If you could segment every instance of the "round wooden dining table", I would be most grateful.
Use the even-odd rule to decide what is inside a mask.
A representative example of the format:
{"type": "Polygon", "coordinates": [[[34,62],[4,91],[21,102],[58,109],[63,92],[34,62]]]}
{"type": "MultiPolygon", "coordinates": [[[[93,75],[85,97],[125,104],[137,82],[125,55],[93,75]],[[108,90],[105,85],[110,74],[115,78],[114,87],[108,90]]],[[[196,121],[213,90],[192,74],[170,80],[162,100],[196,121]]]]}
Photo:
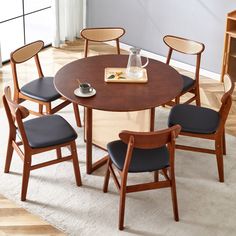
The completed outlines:
{"type": "Polygon", "coordinates": [[[127,67],[128,55],[100,55],[98,56],[88,57],[74,61],[62,67],[56,74],[54,80],[54,84],[58,92],[64,97],[75,104],[78,104],[85,107],[85,118],[86,128],[85,132],[86,146],[86,161],[87,173],[89,174],[105,163],[106,159],[105,157],[94,163],[92,161],[92,109],[107,111],[123,112],[132,111],[138,111],[147,109],[151,109],[151,131],[154,130],[155,108],[170,101],[182,92],[183,82],[180,74],[175,69],[168,65],[157,60],[149,59],[149,62],[146,68],[147,71],[148,83],[117,83],[105,82],[104,77],[105,68],[123,68],[127,67]],[[74,90],[78,88],[79,83],[89,83],[96,91],[96,95],[88,98],[82,98],[75,95],[74,90]]]}

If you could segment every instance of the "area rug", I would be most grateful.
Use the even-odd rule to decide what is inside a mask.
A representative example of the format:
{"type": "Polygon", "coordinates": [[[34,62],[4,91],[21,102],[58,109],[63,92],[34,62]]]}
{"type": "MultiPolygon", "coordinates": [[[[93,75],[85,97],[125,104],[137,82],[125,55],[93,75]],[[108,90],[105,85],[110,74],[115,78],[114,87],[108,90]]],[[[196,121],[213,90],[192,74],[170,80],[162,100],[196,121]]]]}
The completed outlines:
{"type": "MultiPolygon", "coordinates": [[[[82,176],[83,186],[78,188],[75,184],[72,163],[68,162],[36,170],[32,172],[29,183],[27,201],[22,203],[20,199],[22,163],[19,157],[14,153],[10,174],[3,174],[8,127],[3,109],[1,109],[0,155],[0,193],[34,214],[39,216],[68,235],[129,235],[198,236],[215,236],[236,235],[236,154],[236,138],[231,136],[227,135],[227,154],[224,159],[225,167],[225,183],[219,183],[215,157],[212,155],[180,151],[176,151],[176,179],[180,221],[176,223],[173,218],[170,189],[162,189],[129,194],[127,196],[125,220],[125,230],[121,232],[118,228],[118,212],[119,196],[112,180],[110,181],[109,192],[105,194],[102,191],[104,176],[104,167],[90,175],[85,174],[85,145],[83,141],[83,128],[76,128],[71,106],[59,113],[74,126],[78,133],[77,146],[82,176]]],[[[168,109],[161,108],[156,110],[156,128],[158,129],[166,127],[168,113],[168,109]]],[[[150,172],[146,174],[130,174],[130,182],[148,181],[154,177],[150,172]]],[[[180,138],[178,141],[203,146],[211,146],[210,142],[180,138]]],[[[47,159],[53,156],[55,151],[35,156],[34,161],[47,159]]],[[[94,147],[93,153],[96,158],[102,156],[106,153],[94,147]]]]}

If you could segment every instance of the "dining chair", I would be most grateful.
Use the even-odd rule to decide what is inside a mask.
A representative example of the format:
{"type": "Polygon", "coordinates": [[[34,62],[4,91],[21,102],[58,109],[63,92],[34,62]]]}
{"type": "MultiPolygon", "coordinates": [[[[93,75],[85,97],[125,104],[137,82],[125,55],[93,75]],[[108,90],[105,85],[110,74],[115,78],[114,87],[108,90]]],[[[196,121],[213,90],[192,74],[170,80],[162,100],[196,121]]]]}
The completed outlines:
{"type": "Polygon", "coordinates": [[[108,158],[103,190],[106,194],[108,188],[110,173],[113,178],[120,195],[119,216],[119,229],[124,230],[124,222],[125,206],[126,194],[129,193],[154,189],[170,187],[171,189],[172,201],[174,217],[175,221],[179,221],[177,200],[175,178],[174,159],[175,151],[175,140],[179,133],[181,128],[178,124],[168,129],[152,132],[141,132],[123,131],[119,134],[120,140],[118,140],[108,143],[107,148],[109,154],[108,158]],[[141,172],[154,172],[154,181],[140,184],[130,185],[127,186],[128,173],[138,173],[141,172]],[[165,178],[164,180],[159,180],[159,172],[161,170],[165,178]],[[119,182],[114,170],[118,170],[121,181],[119,182]]]}
{"type": "Polygon", "coordinates": [[[65,161],[72,160],[77,187],[82,185],[76,146],[75,139],[77,138],[77,134],[71,126],[65,119],[58,115],[47,115],[23,121],[29,114],[28,109],[14,102],[11,98],[11,94],[10,87],[6,87],[4,90],[3,101],[9,124],[9,135],[6,159],[4,172],[9,173],[13,152],[15,150],[23,161],[23,172],[22,181],[21,200],[24,201],[26,200],[27,191],[30,173],[33,170],[65,161]],[[52,150],[56,150],[57,158],[52,160],[37,164],[32,164],[32,156],[41,153],[46,152],[52,150]],[[70,155],[63,157],[61,151],[62,147],[70,147],[70,155]]]}
{"type": "Polygon", "coordinates": [[[201,105],[200,97],[199,82],[199,73],[200,69],[201,55],[205,48],[204,44],[196,41],[171,35],[166,35],[163,39],[164,43],[169,47],[169,50],[166,62],[166,64],[170,64],[170,62],[172,55],[173,51],[178,52],[184,54],[196,56],[196,60],[195,73],[194,79],[190,78],[189,76],[183,75],[182,74],[183,83],[183,87],[182,91],[179,96],[176,97],[174,102],[170,101],[168,105],[172,105],[179,104],[180,102],[180,97],[185,94],[187,93],[191,93],[194,95],[186,101],[184,103],[188,104],[194,101],[196,101],[196,105],[199,106],[201,105]]]}
{"type": "Polygon", "coordinates": [[[87,57],[88,55],[88,49],[89,41],[96,42],[101,42],[116,41],[116,44],[117,54],[120,54],[120,49],[119,40],[125,33],[125,29],[118,27],[106,27],[102,28],[85,28],[81,30],[81,37],[85,39],[84,52],[84,57],[87,57]]]}
{"type": "MultiPolygon", "coordinates": [[[[23,46],[17,49],[11,53],[10,58],[11,65],[14,82],[14,100],[16,103],[20,103],[25,100],[29,100],[38,104],[39,108],[38,112],[30,110],[30,113],[36,115],[43,115],[43,108],[46,107],[46,114],[53,114],[60,110],[71,103],[62,97],[55,88],[53,83],[54,77],[45,77],[43,74],[39,58],[39,53],[44,46],[44,41],[38,40],[23,46]],[[17,64],[21,64],[31,59],[34,58],[39,78],[32,80],[21,87],[18,85],[20,84],[18,79],[17,68],[17,64]],[[52,107],[52,102],[62,98],[63,102],[53,108],[52,107]]],[[[74,112],[76,120],[77,125],[81,128],[81,124],[78,106],[75,104],[73,104],[74,112]]]]}
{"type": "Polygon", "coordinates": [[[184,145],[180,145],[176,144],[176,149],[207,153],[216,155],[216,159],[217,163],[219,179],[220,182],[224,182],[224,177],[223,156],[226,152],[225,131],[225,125],[232,103],[232,93],[234,89],[234,84],[228,74],[224,76],[224,81],[228,84],[227,89],[221,99],[221,106],[218,112],[209,108],[202,107],[186,104],[179,104],[174,106],[170,111],[168,123],[169,127],[175,126],[177,124],[181,125],[181,130],[180,135],[199,138],[211,140],[215,141],[215,146],[214,150],[212,149],[195,147],[184,145]]]}

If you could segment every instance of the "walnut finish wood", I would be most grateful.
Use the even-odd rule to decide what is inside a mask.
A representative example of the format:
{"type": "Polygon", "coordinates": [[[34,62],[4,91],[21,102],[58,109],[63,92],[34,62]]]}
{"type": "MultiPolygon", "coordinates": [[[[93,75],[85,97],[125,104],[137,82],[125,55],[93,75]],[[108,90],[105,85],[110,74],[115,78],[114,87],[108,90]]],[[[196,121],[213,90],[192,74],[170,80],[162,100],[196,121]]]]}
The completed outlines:
{"type": "MultiPolygon", "coordinates": [[[[44,46],[44,42],[40,40],[36,41],[19,48],[11,53],[10,57],[10,61],[11,65],[13,78],[14,82],[14,101],[18,103],[22,102],[20,101],[28,100],[39,104],[39,108],[38,112],[32,111],[30,111],[30,113],[38,116],[43,114],[43,107],[47,108],[46,109],[46,114],[53,114],[55,113],[66,106],[71,103],[69,101],[65,101],[66,100],[62,97],[60,98],[64,101],[63,102],[56,106],[57,107],[52,108],[52,102],[46,102],[27,96],[22,93],[21,92],[18,79],[17,68],[17,64],[21,64],[32,58],[34,58],[39,78],[43,80],[44,77],[39,59],[39,55],[38,54],[43,47],[44,46]]],[[[78,126],[80,127],[81,126],[80,117],[78,111],[78,107],[77,109],[74,107],[76,121],[78,126]]]]}
{"type": "Polygon", "coordinates": [[[203,134],[187,132],[180,131],[180,135],[199,138],[213,140],[215,143],[215,148],[213,149],[202,148],[189,146],[185,145],[176,145],[176,149],[180,149],[184,150],[214,154],[216,155],[217,166],[218,170],[219,181],[224,183],[224,174],[223,157],[226,153],[225,131],[225,125],[232,103],[232,94],[234,90],[234,84],[229,75],[224,75],[224,79],[227,84],[225,92],[221,99],[221,106],[219,110],[220,119],[219,124],[217,129],[214,133],[210,134],[203,134]],[[229,85],[230,82],[230,87],[229,85]]]}
{"type": "Polygon", "coordinates": [[[21,192],[21,200],[24,201],[26,200],[30,171],[33,170],[64,161],[72,160],[73,162],[75,176],[77,187],[82,185],[78,160],[77,154],[76,145],[74,140],[69,142],[64,143],[59,145],[50,146],[42,148],[31,148],[28,141],[25,131],[23,123],[23,119],[29,115],[29,111],[25,108],[14,102],[13,102],[11,98],[10,87],[6,87],[4,90],[3,101],[9,124],[10,129],[9,134],[8,145],[4,172],[9,173],[13,152],[15,150],[23,161],[22,191],[21,192]],[[57,155],[57,159],[52,160],[41,163],[40,164],[32,165],[32,156],[39,153],[45,152],[51,150],[56,150],[57,155]],[[61,152],[59,151],[62,147],[66,147],[69,146],[71,151],[71,155],[64,157],[61,156],[61,152]],[[17,129],[19,130],[21,137],[22,141],[17,143],[16,138],[17,129]]]}
{"type": "Polygon", "coordinates": [[[178,207],[177,200],[175,178],[174,164],[175,144],[175,140],[179,133],[181,129],[180,125],[176,125],[168,129],[163,130],[154,132],[140,132],[124,131],[119,134],[120,139],[127,144],[127,149],[124,166],[122,170],[118,170],[120,175],[121,183],[119,183],[118,179],[115,174],[114,166],[110,157],[107,162],[107,168],[104,181],[103,191],[106,193],[108,189],[109,179],[110,174],[111,174],[117,187],[120,194],[119,221],[118,226],[120,230],[124,230],[124,222],[125,206],[126,194],[129,193],[169,187],[171,188],[172,201],[174,217],[175,221],[179,221],[178,207]],[[162,169],[165,173],[166,179],[162,181],[159,180],[157,171],[154,171],[154,181],[152,182],[132,185],[127,186],[128,173],[129,167],[131,161],[133,149],[135,148],[150,149],[157,148],[162,146],[167,144],[169,152],[169,167],[164,170],[162,169]]]}
{"type": "Polygon", "coordinates": [[[128,55],[101,55],[77,60],[66,65],[56,73],[54,82],[55,86],[59,93],[69,100],[89,108],[108,111],[134,111],[154,108],[155,107],[164,104],[172,99],[180,93],[183,84],[180,74],[175,69],[164,63],[151,59],[150,59],[147,67],[148,81],[146,84],[140,84],[106,83],[104,80],[104,69],[107,67],[127,67],[128,55]],[[81,98],[76,96],[73,92],[78,86],[77,78],[81,83],[86,82],[90,83],[96,90],[96,95],[90,98],[81,98]]]}
{"type": "MultiPolygon", "coordinates": [[[[2,233],[6,235],[16,234],[38,234],[39,231],[41,235],[65,235],[41,220],[37,217],[29,213],[23,215],[20,207],[15,206],[13,211],[9,208],[14,204],[10,201],[0,196],[0,207],[5,210],[7,216],[1,216],[1,223],[4,227],[0,229],[0,234],[2,233]],[[15,211],[16,207],[20,211],[15,211]],[[8,216],[10,216],[11,220],[10,221],[8,216]]],[[[43,50],[40,53],[41,62],[45,72],[49,75],[54,75],[58,69],[69,62],[83,57],[84,53],[84,42],[81,38],[73,42],[68,42],[62,46],[62,49],[54,48],[50,47],[43,50]]],[[[223,88],[222,83],[202,76],[200,76],[200,87],[202,104],[205,106],[214,107],[218,108],[221,104],[220,99],[223,92],[223,88]]],[[[3,96],[3,88],[8,85],[13,86],[12,81],[11,69],[9,64],[5,64],[1,69],[0,78],[0,96],[3,96]]],[[[236,102],[234,100],[226,125],[226,133],[236,136],[236,102]]],[[[90,55],[96,55],[106,53],[115,53],[114,47],[107,44],[99,44],[91,42],[90,47],[90,55]]],[[[24,69],[19,71],[19,75],[22,75],[23,82],[27,82],[27,80],[31,78],[34,73],[30,60],[23,65],[24,69]]],[[[177,69],[180,73],[185,74],[191,77],[195,75],[191,73],[180,69],[177,69]]],[[[182,99],[188,98],[189,94],[185,94],[182,99]]],[[[2,108],[2,100],[0,100],[0,105],[2,108]]],[[[127,52],[122,51],[122,55],[127,52]]]]}
{"type": "Polygon", "coordinates": [[[173,51],[176,51],[180,53],[196,56],[196,62],[195,77],[195,81],[193,85],[185,91],[184,91],[179,95],[175,98],[175,103],[171,102],[169,104],[171,105],[180,103],[180,97],[186,93],[192,93],[195,95],[183,103],[190,103],[194,101],[196,101],[196,105],[200,106],[201,104],[200,100],[199,81],[199,73],[200,69],[201,55],[205,48],[204,44],[203,44],[199,42],[188,39],[183,38],[171,35],[166,35],[163,39],[164,43],[169,47],[169,50],[166,62],[168,64],[170,64],[170,62],[173,51]]]}
{"type": "MultiPolygon", "coordinates": [[[[138,84],[106,83],[104,80],[104,71],[106,67],[126,67],[128,59],[128,55],[102,55],[100,56],[90,57],[78,60],[68,64],[61,69],[56,73],[54,83],[56,88],[60,94],[70,101],[86,107],[85,111],[86,129],[86,149],[87,173],[89,174],[93,172],[92,155],[92,109],[107,111],[115,111],[119,112],[136,111],[148,109],[151,109],[151,122],[154,122],[154,108],[158,106],[166,103],[178,95],[182,88],[182,80],[180,74],[175,69],[164,63],[150,59],[147,67],[148,83],[144,84],[138,84]],[[96,95],[90,98],[82,98],[75,96],[73,91],[78,87],[78,78],[81,83],[86,82],[90,83],[96,90],[96,95]]],[[[152,125],[150,130],[154,130],[154,125],[152,125]]]]}
{"type": "Polygon", "coordinates": [[[119,39],[125,34],[125,30],[123,28],[117,27],[107,27],[103,28],[86,28],[82,30],[81,31],[81,37],[85,39],[84,48],[84,57],[87,57],[88,55],[88,49],[89,41],[96,42],[106,42],[115,40],[116,42],[117,54],[121,54],[120,53],[119,39]]]}

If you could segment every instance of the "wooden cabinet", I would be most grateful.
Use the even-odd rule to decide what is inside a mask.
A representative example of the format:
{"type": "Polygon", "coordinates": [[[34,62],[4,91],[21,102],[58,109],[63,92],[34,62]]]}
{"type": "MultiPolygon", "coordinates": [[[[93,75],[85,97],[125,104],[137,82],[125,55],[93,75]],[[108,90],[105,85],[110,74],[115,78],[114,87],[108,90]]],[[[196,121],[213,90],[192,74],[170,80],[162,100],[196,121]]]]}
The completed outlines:
{"type": "Polygon", "coordinates": [[[226,25],[225,40],[223,56],[222,71],[221,75],[221,79],[223,82],[223,77],[225,73],[228,73],[230,75],[234,82],[236,82],[236,9],[235,11],[228,13],[227,18],[226,25]]]}

